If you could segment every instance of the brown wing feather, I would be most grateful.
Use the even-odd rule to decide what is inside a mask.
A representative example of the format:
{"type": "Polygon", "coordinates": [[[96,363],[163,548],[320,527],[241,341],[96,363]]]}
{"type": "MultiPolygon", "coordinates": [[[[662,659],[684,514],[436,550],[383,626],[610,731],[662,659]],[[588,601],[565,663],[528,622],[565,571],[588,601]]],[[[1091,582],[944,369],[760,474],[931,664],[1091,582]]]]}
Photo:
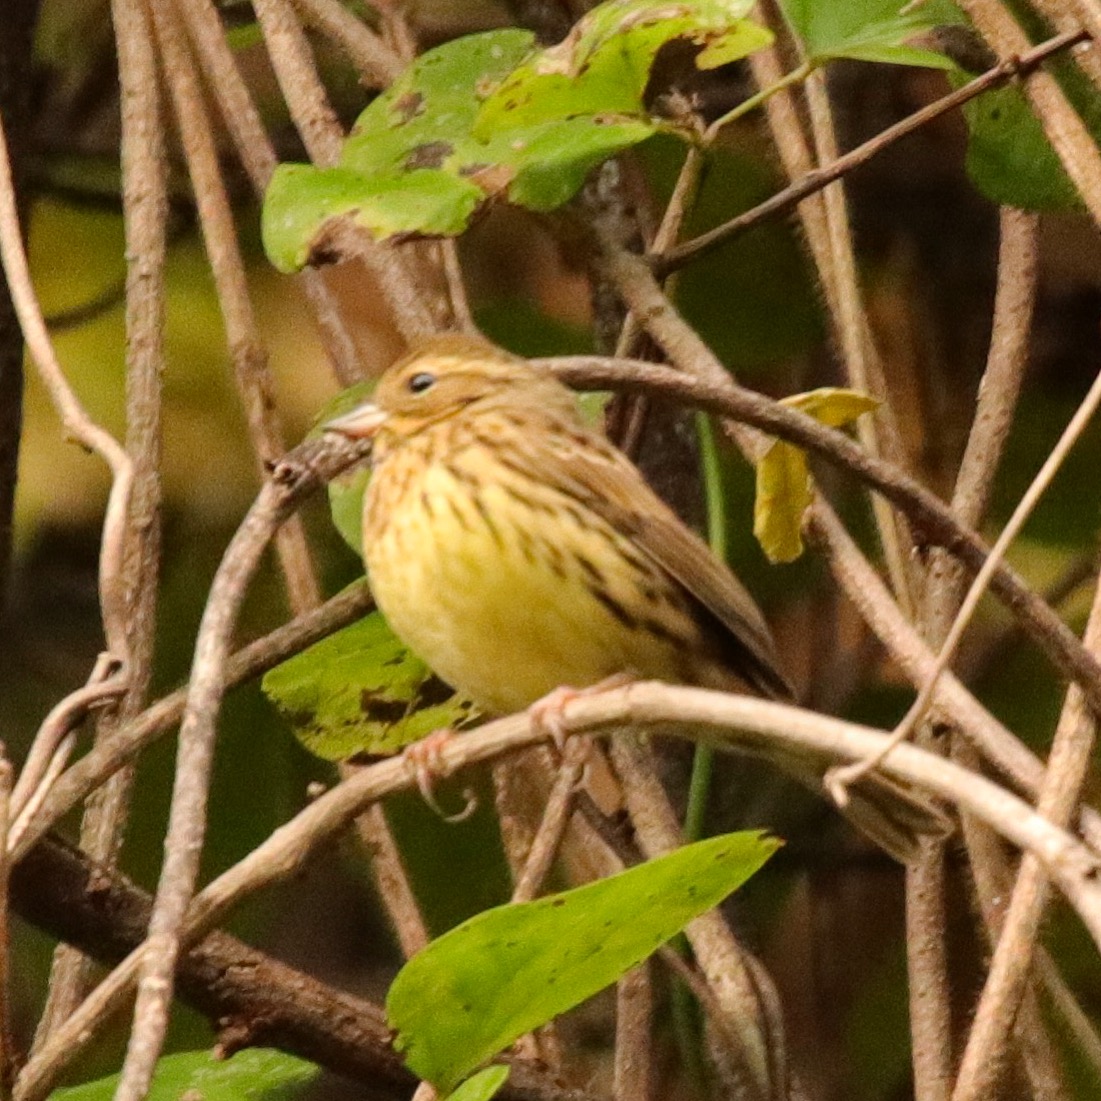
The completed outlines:
{"type": "Polygon", "coordinates": [[[534,457],[540,476],[586,504],[620,532],[630,535],[636,546],[684,589],[733,673],[767,696],[789,699],[793,694],[790,684],[780,670],[772,638],[764,618],[747,590],[694,533],[656,496],[630,461],[602,438],[583,429],[558,425],[556,431],[540,435],[540,455],[534,457]]]}

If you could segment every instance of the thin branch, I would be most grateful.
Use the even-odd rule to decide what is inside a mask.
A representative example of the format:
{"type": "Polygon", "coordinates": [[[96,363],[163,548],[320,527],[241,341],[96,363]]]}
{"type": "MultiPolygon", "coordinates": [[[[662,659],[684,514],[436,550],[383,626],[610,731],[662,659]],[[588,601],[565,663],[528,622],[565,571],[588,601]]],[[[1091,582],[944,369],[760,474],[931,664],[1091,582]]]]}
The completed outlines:
{"type": "Polygon", "coordinates": [[[522,871],[515,884],[511,898],[512,902],[527,902],[537,897],[550,870],[566,832],[573,809],[575,796],[583,774],[590,747],[582,738],[567,745],[544,808],[543,818],[528,853],[522,871]]]}
{"type": "Polygon", "coordinates": [[[962,523],[977,529],[984,517],[1015,412],[1028,359],[1029,340],[1037,295],[1039,244],[1039,216],[1032,212],[1003,207],[1000,213],[1001,232],[998,263],[998,275],[989,352],[985,372],[980,383],[975,415],[953,492],[952,507],[962,523]]]}
{"type": "MultiPolygon", "coordinates": [[[[780,1099],[786,1095],[786,1067],[777,1080],[770,1045],[772,1031],[746,959],[747,955],[716,910],[692,922],[685,931],[701,971],[721,1011],[714,1023],[725,1039],[741,1091],[749,1098],[780,1099]]],[[[614,740],[609,754],[623,786],[631,822],[643,854],[649,859],[670,851],[683,843],[677,818],[656,775],[651,752],[630,736],[614,740]]]]}
{"type": "MultiPolygon", "coordinates": [[[[1047,137],[1087,207],[1095,224],[1101,226],[1101,154],[1087,128],[1053,75],[1043,70],[1033,72],[1024,79],[1023,90],[1039,120],[1047,137]]],[[[978,31],[990,44],[1001,59],[1021,56],[1030,51],[1032,44],[1012,13],[997,0],[961,0],[961,6],[978,31]]]]}
{"type": "MultiPolygon", "coordinates": [[[[639,683],[569,701],[561,712],[568,735],[651,726],[692,739],[704,738],[725,749],[771,755],[781,746],[823,758],[854,760],[873,752],[887,736],[884,732],[769,701],[699,689],[653,683],[639,683]]],[[[883,771],[893,778],[922,789],[979,818],[1013,844],[1035,855],[1080,917],[1096,943],[1101,947],[1101,883],[1098,860],[1078,839],[1051,823],[1017,796],[975,772],[912,745],[903,744],[884,761],[883,771]]],[[[339,833],[372,802],[417,784],[415,774],[401,758],[393,758],[365,768],[356,776],[325,793],[194,898],[180,936],[188,944],[221,921],[242,898],[300,871],[316,847],[339,833]]],[[[53,1038],[48,1059],[46,1051],[26,1065],[19,1081],[18,1101],[42,1101],[52,1082],[132,988],[146,953],[160,951],[159,941],[148,940],[103,982],[53,1038]]],[[[448,775],[465,767],[545,743],[550,736],[525,714],[486,724],[446,743],[439,752],[439,774],[448,775]]]]}
{"type": "MultiPolygon", "coordinates": [[[[34,37],[40,9],[39,0],[18,0],[4,7],[4,34],[0,38],[0,115],[8,129],[17,207],[24,218],[29,208],[29,191],[24,185],[29,164],[30,142],[37,88],[34,37]]],[[[0,622],[4,619],[8,598],[14,539],[14,516],[19,457],[23,425],[24,340],[9,288],[0,278],[0,622]]]]}
{"type": "MultiPolygon", "coordinates": [[[[222,1034],[222,1045],[275,1047],[309,1060],[354,1080],[364,1101],[398,1101],[407,1097],[416,1082],[393,1047],[381,1007],[333,987],[253,949],[222,932],[212,932],[180,958],[179,989],[182,1000],[204,1014],[222,1034]]],[[[55,937],[69,941],[104,964],[115,965],[142,943],[151,907],[150,897],[116,872],[91,862],[84,854],[55,839],[46,839],[13,871],[12,898],[16,911],[26,920],[55,937]]],[[[500,1094],[503,1101],[595,1101],[595,1094],[563,1089],[537,1068],[514,1061],[509,1082],[500,1094]]]]}
{"type": "MultiPolygon", "coordinates": [[[[833,574],[850,600],[912,682],[919,683],[931,667],[935,656],[914,627],[902,615],[879,577],[833,512],[819,503],[812,508],[809,531],[827,557],[833,574]]],[[[953,675],[941,677],[939,707],[946,720],[958,728],[980,753],[1014,783],[1018,789],[1034,796],[1039,791],[1043,775],[1043,764],[1025,745],[989,714],[953,675]]],[[[1080,826],[1093,847],[1101,851],[1101,819],[1089,808],[1083,808],[1080,826]]]]}
{"type": "Polygon", "coordinates": [[[651,1034],[653,1010],[653,985],[650,965],[645,962],[629,972],[618,982],[616,992],[616,1035],[613,1094],[617,1101],[649,1101],[652,1095],[653,1063],[653,1042],[651,1034]]]}
{"type": "MultiPolygon", "coordinates": [[[[97,724],[95,742],[107,741],[142,708],[152,676],[161,539],[161,416],[164,363],[165,271],[168,220],[167,179],[160,97],[151,32],[138,0],[115,0],[112,7],[120,87],[123,208],[127,262],[125,282],[127,383],[126,448],[133,462],[134,478],[125,535],[123,578],[131,659],[126,692],[118,708],[105,713],[97,724]]],[[[89,802],[81,824],[80,843],[92,857],[111,867],[116,862],[124,840],[133,777],[130,769],[120,770],[89,802]]],[[[91,981],[91,962],[65,944],[55,950],[46,1005],[35,1031],[34,1048],[42,1043],[58,1021],[72,1014],[91,981]]]]}
{"type": "MultiPolygon", "coordinates": [[[[830,270],[822,273],[823,281],[833,283],[836,297],[833,320],[844,372],[852,386],[877,398],[882,403],[873,416],[858,418],[857,437],[869,454],[887,459],[903,470],[904,453],[881,362],[869,324],[858,277],[855,252],[843,181],[837,180],[822,191],[829,250],[825,257],[815,255],[819,263],[826,258],[830,270]]],[[[914,610],[914,583],[911,564],[913,544],[904,518],[893,512],[882,498],[872,497],[872,509],[892,588],[904,612],[911,617],[914,610]]],[[[824,72],[812,73],[805,86],[817,163],[837,160],[837,143],[824,72]]]]}
{"type": "Polygon", "coordinates": [[[9,921],[10,909],[10,883],[11,863],[7,854],[7,839],[11,818],[11,798],[14,769],[0,744],[0,1101],[10,1101],[16,1057],[11,1015],[11,1000],[10,965],[11,951],[9,921]]]}
{"type": "MultiPolygon", "coordinates": [[[[1101,404],[1101,373],[1099,373],[1089,391],[1018,504],[973,580],[961,607],[939,652],[929,679],[923,686],[911,707],[896,728],[891,741],[895,744],[908,738],[916,725],[927,713],[935,692],[936,681],[952,663],[961,639],[1008,548],[1030,516],[1101,404]]],[[[827,781],[839,802],[843,802],[845,787],[876,767],[879,762],[871,760],[837,770],[827,781]]]]}
{"type": "MultiPolygon", "coordinates": [[[[977,407],[953,493],[952,510],[963,524],[977,528],[983,516],[1017,401],[1026,363],[1037,281],[1038,217],[1032,214],[1003,207],[995,300],[987,366],[979,388],[977,407]]],[[[912,1047],[916,1096],[923,1101],[948,1101],[954,1076],[946,918],[947,904],[944,843],[927,844],[922,859],[907,869],[907,948],[909,964],[912,1047]]],[[[963,570],[945,552],[935,549],[925,572],[925,589],[921,606],[923,634],[931,645],[942,645],[960,605],[963,570]]],[[[918,734],[918,744],[931,748],[937,740],[936,727],[928,722],[918,734]]],[[[973,864],[982,855],[968,852],[973,864]]]]}
{"type": "MultiPolygon", "coordinates": [[[[171,1002],[174,970],[181,946],[181,931],[196,882],[206,824],[206,808],[218,714],[225,689],[225,672],[231,638],[240,607],[265,548],[288,513],[286,502],[304,484],[317,485],[319,468],[284,463],[277,466],[229,545],[213,581],[197,637],[187,704],[181,725],[175,777],[163,862],[144,955],[127,1052],[116,1094],[117,1101],[140,1101],[146,1095],[162,1045],[171,1002]]],[[[323,463],[332,446],[323,439],[316,450],[323,463]]]]}
{"type": "MultiPolygon", "coordinates": [[[[333,165],[339,161],[343,133],[316,70],[305,35],[287,0],[256,0],[254,7],[280,87],[296,126],[314,162],[320,165],[333,165]]],[[[424,280],[416,279],[407,254],[401,255],[392,247],[378,244],[360,230],[349,235],[354,253],[368,264],[403,333],[407,338],[440,330],[428,304],[424,280]]]]}
{"type": "Polygon", "coordinates": [[[1051,57],[1087,40],[1087,32],[1080,29],[1053,37],[1016,57],[1007,57],[994,67],[960,88],[924,107],[828,164],[802,172],[792,184],[751,209],[691,240],[648,258],[658,276],[682,267],[759,225],[789,212],[833,182],[861,167],[891,145],[989,90],[1031,72],[1051,57]]]}
{"type": "MultiPolygon", "coordinates": [[[[641,310],[655,338],[663,342],[673,362],[685,369],[680,371],[638,361],[611,361],[596,357],[563,357],[554,359],[567,381],[593,388],[624,386],[675,395],[693,405],[746,424],[785,439],[844,466],[905,511],[926,542],[942,546],[976,574],[989,554],[982,540],[959,522],[939,498],[892,466],[870,456],[842,432],[827,428],[801,413],[734,384],[709,351],[654,288],[659,307],[648,297],[637,296],[632,308],[641,310]]],[[[994,571],[991,588],[1057,666],[1082,684],[1092,705],[1101,710],[1101,663],[1084,649],[1073,633],[1010,567],[1002,564],[994,571]]],[[[627,281],[640,274],[652,284],[649,273],[637,258],[624,256],[614,262],[627,281]]]]}
{"type": "Polygon", "coordinates": [[[345,53],[360,74],[361,80],[367,88],[386,88],[401,74],[406,64],[382,41],[380,37],[347,8],[336,0],[292,0],[303,20],[328,38],[345,53]]]}
{"type": "MultiPolygon", "coordinates": [[[[958,1074],[952,1101],[977,1101],[994,1093],[1004,1061],[1007,1042],[1032,970],[1033,954],[1049,893],[1046,878],[1034,859],[1024,856],[958,1074]]],[[[1079,690],[1073,685],[1068,693],[1054,739],[1036,810],[1063,827],[1070,821],[1087,777],[1095,742],[1095,721],[1079,690]]],[[[1101,644],[1101,590],[1099,586],[1084,637],[1085,645],[1096,651],[1101,644]]]]}
{"type": "Polygon", "coordinates": [[[307,39],[287,0],[257,0],[254,9],[282,92],[303,142],[312,159],[319,165],[335,165],[340,158],[343,133],[338,119],[316,70],[307,39]]]}
{"type": "MultiPolygon", "coordinates": [[[[175,0],[177,9],[183,17],[203,71],[220,108],[222,117],[257,196],[261,199],[277,163],[275,151],[223,33],[218,13],[211,0],[175,0]]],[[[338,380],[345,387],[361,378],[358,349],[343,320],[334,295],[327,285],[328,274],[310,270],[302,273],[298,278],[311,305],[324,343],[338,380]]]]}
{"type": "MultiPolygon", "coordinates": [[[[186,156],[201,227],[225,326],[237,387],[244,410],[253,452],[261,474],[287,450],[275,400],[267,352],[256,322],[236,234],[233,214],[222,176],[215,142],[195,68],[173,5],[153,3],[150,8],[186,156]]],[[[320,603],[320,594],[301,519],[293,516],[281,529],[276,540],[276,548],[293,613],[300,614],[320,603]]]]}
{"type": "Polygon", "coordinates": [[[57,769],[56,762],[60,755],[63,764],[69,753],[63,747],[76,728],[94,708],[105,706],[118,699],[126,688],[126,681],[109,654],[103,653],[99,657],[86,685],[63,698],[49,713],[36,733],[13,791],[11,805],[14,822],[12,832],[17,833],[21,828],[20,821],[29,807],[41,801],[50,785],[46,778],[57,769]]]}
{"type": "MultiPolygon", "coordinates": [[[[182,717],[186,700],[186,689],[179,689],[155,703],[118,731],[110,743],[96,746],[53,784],[33,816],[29,817],[22,833],[12,833],[9,843],[13,858],[18,861],[75,806],[118,769],[162,735],[173,729],[182,717]]],[[[242,648],[231,657],[226,669],[226,687],[230,688],[259,675],[370,611],[374,605],[366,581],[345,590],[317,609],[278,628],[266,636],[242,648]]]]}
{"type": "Polygon", "coordinates": [[[65,377],[53,347],[32,284],[21,233],[6,137],[0,120],[0,256],[11,295],[29,351],[68,436],[100,456],[111,469],[112,481],[103,527],[99,574],[101,611],[108,648],[123,668],[129,663],[124,575],[125,534],[133,479],[132,461],[117,440],[91,420],[65,377]]]}
{"type": "MultiPolygon", "coordinates": [[[[374,804],[355,822],[359,838],[370,857],[372,873],[404,958],[408,959],[427,945],[430,939],[429,929],[414,892],[400,851],[386,818],[384,808],[379,804],[374,804]]],[[[359,766],[343,765],[340,772],[342,779],[350,778],[359,770],[359,766]]]]}

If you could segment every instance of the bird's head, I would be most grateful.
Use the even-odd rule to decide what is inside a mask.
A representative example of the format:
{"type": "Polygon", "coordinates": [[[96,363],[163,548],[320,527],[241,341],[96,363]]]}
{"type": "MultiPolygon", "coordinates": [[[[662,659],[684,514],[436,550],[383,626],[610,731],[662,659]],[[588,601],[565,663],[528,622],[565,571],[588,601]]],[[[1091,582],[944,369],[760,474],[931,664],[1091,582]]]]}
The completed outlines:
{"type": "Polygon", "coordinates": [[[355,438],[375,438],[375,458],[431,426],[465,412],[476,413],[484,409],[509,408],[542,410],[576,418],[576,409],[572,393],[550,375],[539,371],[525,360],[477,337],[454,334],[427,338],[382,375],[370,401],[327,423],[324,430],[355,438]]]}

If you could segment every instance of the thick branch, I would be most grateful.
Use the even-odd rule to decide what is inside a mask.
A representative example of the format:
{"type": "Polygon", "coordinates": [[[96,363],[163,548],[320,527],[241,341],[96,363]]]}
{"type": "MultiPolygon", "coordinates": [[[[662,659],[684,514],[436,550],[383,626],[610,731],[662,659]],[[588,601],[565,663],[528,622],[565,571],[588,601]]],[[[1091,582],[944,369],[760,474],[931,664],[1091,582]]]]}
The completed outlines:
{"type": "MultiPolygon", "coordinates": [[[[179,989],[183,1000],[207,1016],[235,1046],[270,1046],[295,1054],[359,1082],[368,1101],[391,1101],[409,1096],[417,1081],[392,1049],[382,1010],[372,1003],[336,989],[274,959],[221,932],[211,933],[182,957],[179,972],[179,989]]],[[[142,942],[150,911],[151,898],[119,874],[92,863],[84,854],[51,837],[40,843],[14,871],[10,890],[14,908],[24,919],[52,935],[73,944],[102,963],[114,965],[142,942]]],[[[501,1096],[515,1101],[585,1101],[590,1095],[560,1089],[536,1071],[517,1063],[501,1096]]]]}

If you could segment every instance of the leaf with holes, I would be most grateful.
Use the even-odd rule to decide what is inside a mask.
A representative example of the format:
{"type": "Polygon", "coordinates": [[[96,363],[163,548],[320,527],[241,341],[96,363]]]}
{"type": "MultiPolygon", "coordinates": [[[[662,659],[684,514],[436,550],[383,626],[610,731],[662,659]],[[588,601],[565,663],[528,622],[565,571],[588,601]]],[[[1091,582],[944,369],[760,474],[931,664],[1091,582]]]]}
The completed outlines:
{"type": "Polygon", "coordinates": [[[376,612],[337,632],[268,672],[262,680],[263,691],[291,726],[300,742],[312,753],[327,760],[344,760],[360,754],[392,754],[438,729],[460,727],[472,721],[476,714],[472,704],[457,695],[397,640],[382,615],[376,612]]]}
{"type": "Polygon", "coordinates": [[[772,43],[772,34],[745,17],[754,5],[748,0],[701,0],[691,3],[664,3],[653,0],[622,0],[599,5],[582,18],[563,42],[533,54],[510,73],[483,103],[474,127],[475,135],[484,139],[503,131],[554,120],[611,118],[619,116],[651,121],[646,98],[654,65],[660,51],[681,44],[694,52],[694,66],[702,70],[737,60],[772,43]]]}

